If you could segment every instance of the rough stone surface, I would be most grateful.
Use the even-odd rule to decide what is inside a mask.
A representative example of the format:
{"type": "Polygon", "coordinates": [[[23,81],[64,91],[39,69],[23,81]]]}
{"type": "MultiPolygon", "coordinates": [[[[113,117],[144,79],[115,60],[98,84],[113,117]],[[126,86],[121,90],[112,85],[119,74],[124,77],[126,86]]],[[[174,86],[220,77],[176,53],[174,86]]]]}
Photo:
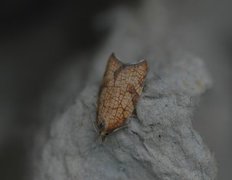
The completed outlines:
{"type": "Polygon", "coordinates": [[[84,87],[74,103],[61,114],[57,114],[50,125],[47,133],[43,132],[38,137],[34,162],[34,180],[62,180],[66,179],[89,180],[123,180],[127,179],[144,180],[171,180],[178,179],[191,180],[216,179],[216,165],[213,157],[209,150],[204,144],[198,133],[193,129],[191,120],[200,96],[210,87],[212,83],[202,60],[185,52],[178,45],[178,41],[173,40],[170,36],[165,36],[169,20],[167,20],[166,11],[162,6],[154,10],[155,4],[148,0],[146,4],[140,11],[135,13],[121,8],[113,14],[114,29],[108,40],[93,58],[93,64],[84,87]],[[146,58],[149,65],[149,74],[142,94],[136,108],[138,117],[129,118],[127,128],[122,129],[108,136],[104,143],[100,143],[94,124],[96,117],[96,104],[98,91],[108,56],[113,50],[124,62],[124,58],[133,61],[146,58]],[[151,17],[159,17],[160,19],[153,18],[151,23],[151,17]],[[142,31],[146,27],[147,32],[142,31]]]}
{"type": "Polygon", "coordinates": [[[104,179],[142,179],[146,180],[155,179],[215,179],[216,169],[214,159],[199,135],[192,127],[191,120],[196,103],[195,99],[207,89],[211,83],[201,60],[194,58],[184,58],[162,69],[159,73],[159,77],[155,76],[151,77],[147,80],[144,92],[137,106],[137,118],[130,118],[128,124],[128,128],[123,129],[107,137],[106,141],[102,144],[99,140],[93,124],[96,118],[96,104],[98,88],[98,84],[86,87],[76,101],[76,103],[65,112],[61,117],[57,117],[51,126],[48,139],[42,149],[40,162],[38,161],[35,179],[41,180],[44,179],[56,180],[71,179],[97,180],[104,179]]]}

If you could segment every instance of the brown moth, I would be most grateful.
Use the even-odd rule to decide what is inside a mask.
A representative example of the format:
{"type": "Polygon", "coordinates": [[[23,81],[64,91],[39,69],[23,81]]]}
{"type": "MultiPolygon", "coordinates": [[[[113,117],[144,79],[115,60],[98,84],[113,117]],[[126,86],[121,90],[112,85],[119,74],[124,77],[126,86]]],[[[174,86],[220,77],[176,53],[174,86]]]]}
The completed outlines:
{"type": "Polygon", "coordinates": [[[139,97],[141,95],[144,83],[148,70],[148,65],[146,60],[143,60],[138,63],[134,64],[124,64],[112,54],[109,58],[104,75],[101,87],[100,88],[97,107],[97,117],[96,122],[99,132],[101,139],[104,140],[107,135],[112,132],[123,126],[127,119],[135,112],[135,108],[139,97]]]}

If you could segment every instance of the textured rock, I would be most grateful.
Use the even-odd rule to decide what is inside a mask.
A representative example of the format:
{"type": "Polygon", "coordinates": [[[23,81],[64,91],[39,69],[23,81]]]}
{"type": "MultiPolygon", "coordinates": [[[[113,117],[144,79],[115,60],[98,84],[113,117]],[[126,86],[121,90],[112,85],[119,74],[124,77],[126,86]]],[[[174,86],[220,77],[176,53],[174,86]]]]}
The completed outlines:
{"type": "Polygon", "coordinates": [[[211,85],[211,80],[202,60],[188,54],[179,46],[179,42],[166,35],[167,29],[174,29],[168,26],[167,11],[158,4],[152,3],[157,1],[147,1],[146,5],[138,12],[134,13],[124,9],[120,9],[111,14],[114,19],[114,30],[105,44],[93,58],[92,68],[86,80],[86,85],[72,106],[68,108],[62,115],[58,114],[49,126],[48,135],[41,141],[45,133],[43,131],[38,139],[36,150],[38,156],[34,161],[35,166],[34,175],[34,180],[62,180],[66,179],[89,180],[115,180],[124,179],[147,180],[154,179],[171,180],[175,179],[194,180],[216,179],[216,166],[212,155],[197,132],[193,129],[191,120],[200,95],[206,91],[211,85]],[[103,144],[99,139],[94,124],[96,117],[96,107],[97,95],[107,59],[112,50],[124,61],[124,57],[134,62],[145,57],[149,65],[148,79],[145,84],[144,90],[137,105],[137,117],[129,118],[127,128],[122,129],[108,136],[103,144]],[[145,28],[147,32],[143,33],[145,28]]]}
{"type": "Polygon", "coordinates": [[[201,60],[194,58],[184,58],[160,70],[158,78],[154,76],[150,77],[146,84],[143,94],[137,105],[137,118],[129,118],[128,127],[108,136],[105,142],[101,143],[99,140],[93,124],[96,118],[96,104],[98,88],[98,84],[86,87],[78,98],[75,104],[71,107],[60,117],[55,120],[51,126],[50,136],[42,149],[41,159],[37,163],[37,167],[35,175],[35,179],[52,179],[56,180],[71,179],[95,180],[106,179],[142,179],[146,180],[155,179],[215,179],[216,173],[216,169],[214,159],[199,135],[193,128],[191,122],[193,112],[197,101],[194,101],[210,86],[211,82],[208,76],[201,60]]]}

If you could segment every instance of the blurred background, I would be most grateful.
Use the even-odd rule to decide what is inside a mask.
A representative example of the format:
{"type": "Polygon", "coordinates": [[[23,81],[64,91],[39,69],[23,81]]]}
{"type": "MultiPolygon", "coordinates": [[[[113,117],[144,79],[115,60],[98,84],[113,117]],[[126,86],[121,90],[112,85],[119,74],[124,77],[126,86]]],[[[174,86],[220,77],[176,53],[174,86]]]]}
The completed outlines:
{"type": "MultiPolygon", "coordinates": [[[[61,111],[72,102],[80,90],[80,86],[85,84],[85,80],[88,73],[88,65],[92,63],[77,57],[90,57],[95,54],[110,34],[112,26],[104,15],[118,7],[126,7],[130,11],[136,11],[148,1],[134,0],[110,0],[89,1],[59,0],[32,0],[13,0],[9,1],[3,0],[0,3],[0,125],[0,179],[5,180],[15,179],[19,180],[30,179],[31,170],[30,157],[36,134],[45,123],[40,113],[41,102],[48,108],[47,120],[55,114],[57,110],[61,111]],[[77,85],[70,86],[61,75],[63,71],[70,73],[69,77],[77,80],[77,85]],[[51,85],[56,90],[51,93],[53,101],[47,101],[44,95],[49,89],[51,85]],[[83,72],[68,71],[73,66],[83,66],[83,72]],[[64,92],[62,98],[55,98],[59,96],[64,92]]],[[[213,88],[203,96],[199,107],[196,111],[194,126],[210,149],[215,155],[219,170],[217,179],[224,180],[231,179],[232,165],[232,94],[232,19],[231,2],[226,0],[219,1],[213,0],[196,1],[190,0],[154,0],[155,8],[150,8],[151,11],[159,11],[159,8],[166,9],[165,13],[160,20],[161,24],[164,16],[169,20],[170,26],[175,28],[165,30],[167,37],[175,35],[179,37],[180,43],[192,53],[204,59],[213,79],[213,88]]],[[[159,18],[159,13],[155,13],[158,17],[153,18],[159,18]]]]}

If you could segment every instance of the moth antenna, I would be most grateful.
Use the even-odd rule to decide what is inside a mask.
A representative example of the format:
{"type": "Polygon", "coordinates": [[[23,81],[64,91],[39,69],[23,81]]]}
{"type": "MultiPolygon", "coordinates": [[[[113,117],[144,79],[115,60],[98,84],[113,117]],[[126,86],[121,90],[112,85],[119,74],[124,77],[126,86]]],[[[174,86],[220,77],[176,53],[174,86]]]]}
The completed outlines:
{"type": "Polygon", "coordinates": [[[92,124],[95,131],[97,135],[97,139],[96,137],[95,143],[98,142],[103,143],[103,142],[105,138],[103,140],[100,134],[98,133],[98,129],[95,122],[92,120],[92,124]]]}
{"type": "Polygon", "coordinates": [[[128,122],[126,123],[122,126],[118,128],[113,130],[111,134],[116,133],[120,130],[127,128],[128,128],[128,122]]]}

